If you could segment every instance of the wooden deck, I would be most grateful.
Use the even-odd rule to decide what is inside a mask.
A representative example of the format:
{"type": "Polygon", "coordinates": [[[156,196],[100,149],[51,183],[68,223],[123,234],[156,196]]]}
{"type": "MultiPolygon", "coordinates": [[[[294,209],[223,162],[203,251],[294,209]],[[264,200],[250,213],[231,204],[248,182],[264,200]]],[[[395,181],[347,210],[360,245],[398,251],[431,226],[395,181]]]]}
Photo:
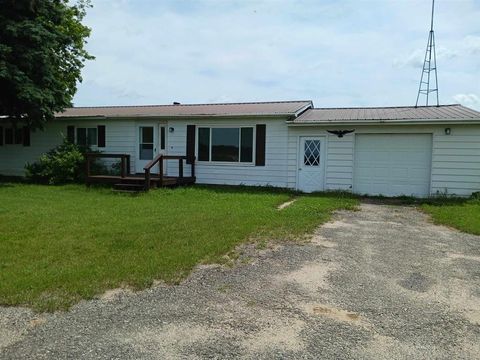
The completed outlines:
{"type": "Polygon", "coordinates": [[[159,155],[153,159],[150,163],[145,166],[145,173],[130,174],[130,156],[127,154],[116,154],[92,153],[87,155],[86,172],[86,185],[97,184],[112,184],[115,190],[132,192],[147,191],[151,188],[180,186],[194,184],[196,180],[195,175],[195,158],[187,160],[187,156],[177,156],[159,155]],[[94,175],[90,173],[91,161],[97,158],[119,158],[121,166],[120,175],[94,175]],[[164,160],[178,160],[178,176],[160,175],[164,173],[164,160]],[[191,167],[191,176],[183,176],[184,161],[189,162],[191,167]],[[151,170],[157,164],[159,173],[152,173],[151,170]]]}

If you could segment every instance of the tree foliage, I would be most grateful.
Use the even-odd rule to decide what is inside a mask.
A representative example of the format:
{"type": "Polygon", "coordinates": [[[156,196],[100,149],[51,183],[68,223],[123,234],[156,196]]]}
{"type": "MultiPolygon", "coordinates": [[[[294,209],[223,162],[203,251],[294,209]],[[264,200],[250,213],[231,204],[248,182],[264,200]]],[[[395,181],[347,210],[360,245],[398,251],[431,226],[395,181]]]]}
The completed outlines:
{"type": "Polygon", "coordinates": [[[81,82],[81,71],[86,60],[93,59],[84,47],[91,30],[81,23],[90,4],[89,0],[78,0],[75,4],[67,0],[0,0],[0,115],[8,116],[14,125],[20,121],[25,122],[32,128],[41,128],[46,121],[53,119],[54,113],[71,106],[73,97],[77,89],[77,82],[81,82]]]}

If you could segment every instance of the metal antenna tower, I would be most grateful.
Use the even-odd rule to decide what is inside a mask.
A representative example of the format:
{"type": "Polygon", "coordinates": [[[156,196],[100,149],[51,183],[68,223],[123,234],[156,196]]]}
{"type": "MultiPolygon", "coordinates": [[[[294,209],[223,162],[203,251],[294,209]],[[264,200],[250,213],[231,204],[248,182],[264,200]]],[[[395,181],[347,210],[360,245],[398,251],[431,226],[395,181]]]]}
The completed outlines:
{"type": "Polygon", "coordinates": [[[424,95],[426,98],[426,106],[430,105],[429,104],[429,97],[431,93],[436,93],[436,106],[439,106],[438,80],[437,73],[436,53],[435,46],[434,21],[434,16],[435,0],[432,0],[432,5],[431,28],[429,34],[422,72],[416,103],[416,107],[418,106],[420,95],[424,95]],[[435,78],[433,83],[432,76],[432,72],[435,78]]]}

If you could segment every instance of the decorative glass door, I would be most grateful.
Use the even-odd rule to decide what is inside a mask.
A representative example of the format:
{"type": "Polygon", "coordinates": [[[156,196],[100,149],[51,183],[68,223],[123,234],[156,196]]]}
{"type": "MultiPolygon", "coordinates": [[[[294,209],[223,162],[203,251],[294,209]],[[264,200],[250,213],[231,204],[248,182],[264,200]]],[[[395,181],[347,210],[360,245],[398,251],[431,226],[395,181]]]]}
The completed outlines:
{"type": "Polygon", "coordinates": [[[324,187],[324,139],[319,137],[301,137],[300,140],[298,176],[298,189],[305,192],[323,191],[324,187]]]}

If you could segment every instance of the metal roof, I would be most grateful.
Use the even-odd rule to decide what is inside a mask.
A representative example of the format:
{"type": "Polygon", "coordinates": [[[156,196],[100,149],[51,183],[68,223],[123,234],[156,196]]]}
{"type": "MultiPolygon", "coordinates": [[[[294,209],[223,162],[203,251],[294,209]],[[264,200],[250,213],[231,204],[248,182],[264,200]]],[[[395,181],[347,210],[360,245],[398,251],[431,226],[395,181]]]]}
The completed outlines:
{"type": "Polygon", "coordinates": [[[150,105],[140,106],[116,106],[94,107],[79,107],[67,108],[64,112],[55,114],[59,118],[88,117],[106,117],[110,118],[123,117],[184,117],[247,116],[294,116],[302,111],[314,106],[310,100],[304,101],[287,101],[265,102],[231,103],[205,104],[150,105]]]}
{"type": "Polygon", "coordinates": [[[378,107],[356,108],[327,108],[309,109],[291,122],[293,124],[305,124],[360,123],[369,123],[406,122],[410,123],[415,122],[420,122],[465,121],[480,121],[480,112],[474,110],[458,104],[452,105],[431,106],[413,107],[378,107]]]}

